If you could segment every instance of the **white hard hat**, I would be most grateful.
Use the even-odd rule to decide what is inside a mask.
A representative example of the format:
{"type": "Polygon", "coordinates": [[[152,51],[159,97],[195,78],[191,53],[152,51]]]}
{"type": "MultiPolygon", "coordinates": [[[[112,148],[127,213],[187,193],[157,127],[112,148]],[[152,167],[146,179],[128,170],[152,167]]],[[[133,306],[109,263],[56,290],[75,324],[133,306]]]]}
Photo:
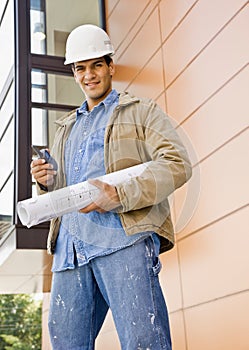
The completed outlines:
{"type": "Polygon", "coordinates": [[[68,36],[66,44],[65,65],[81,61],[102,57],[106,55],[110,55],[110,56],[114,54],[114,49],[109,37],[105,31],[99,27],[95,25],[90,24],[86,24],[75,28],[68,36]]]}

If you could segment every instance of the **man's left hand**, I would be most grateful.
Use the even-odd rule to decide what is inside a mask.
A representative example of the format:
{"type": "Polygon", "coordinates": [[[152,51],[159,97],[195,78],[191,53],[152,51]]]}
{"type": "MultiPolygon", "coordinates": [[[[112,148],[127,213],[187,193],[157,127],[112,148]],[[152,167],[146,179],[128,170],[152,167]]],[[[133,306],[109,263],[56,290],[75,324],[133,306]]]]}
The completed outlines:
{"type": "Polygon", "coordinates": [[[120,202],[118,194],[116,189],[115,186],[110,185],[106,183],[96,179],[88,180],[89,183],[97,187],[100,191],[100,193],[98,197],[91,203],[87,206],[79,210],[82,213],[88,213],[92,211],[96,211],[100,213],[104,213],[112,210],[120,206],[120,202]]]}

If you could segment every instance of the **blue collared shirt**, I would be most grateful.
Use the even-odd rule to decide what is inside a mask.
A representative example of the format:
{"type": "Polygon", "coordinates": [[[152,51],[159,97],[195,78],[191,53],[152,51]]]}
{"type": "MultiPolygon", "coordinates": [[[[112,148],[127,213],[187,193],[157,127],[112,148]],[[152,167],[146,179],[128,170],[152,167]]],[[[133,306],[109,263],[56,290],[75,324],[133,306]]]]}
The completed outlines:
{"type": "MultiPolygon", "coordinates": [[[[118,214],[114,212],[99,213],[95,211],[86,214],[75,212],[63,215],[61,223],[54,256],[52,272],[75,268],[75,255],[76,253],[78,267],[89,262],[93,258],[106,255],[131,245],[148,236],[153,233],[147,232],[142,232],[128,237],[122,227],[118,214]]],[[[65,170],[67,186],[75,184],[86,180],[90,178],[94,178],[105,174],[104,157],[104,135],[107,122],[114,109],[118,103],[118,94],[116,90],[112,90],[109,95],[89,112],[85,101],[77,111],[76,120],[65,146],[65,170]]]]}

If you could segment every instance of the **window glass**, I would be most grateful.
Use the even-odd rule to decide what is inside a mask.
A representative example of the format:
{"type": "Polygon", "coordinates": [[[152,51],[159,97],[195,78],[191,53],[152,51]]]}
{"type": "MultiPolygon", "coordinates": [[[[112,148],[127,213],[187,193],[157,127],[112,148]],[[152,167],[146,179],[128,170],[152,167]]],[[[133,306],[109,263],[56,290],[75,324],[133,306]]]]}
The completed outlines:
{"type": "Polygon", "coordinates": [[[0,188],[2,187],[14,167],[14,123],[13,118],[0,143],[1,168],[0,175],[0,188]]]}
{"type": "Polygon", "coordinates": [[[48,111],[48,144],[49,148],[51,148],[53,144],[54,140],[55,133],[57,129],[57,124],[56,126],[55,121],[61,118],[66,115],[67,112],[61,111],[48,111]]]}
{"type": "Polygon", "coordinates": [[[48,102],[54,103],[71,105],[76,106],[80,106],[85,98],[83,93],[74,79],[73,74],[72,76],[58,75],[48,74],[48,102]]]}
{"type": "Polygon", "coordinates": [[[0,20],[3,14],[3,12],[7,2],[7,0],[0,0],[0,20]]]}
{"type": "Polygon", "coordinates": [[[11,176],[0,193],[0,239],[1,239],[11,226],[13,219],[13,208],[14,202],[13,204],[14,192],[13,188],[14,189],[13,185],[14,177],[12,174],[11,176]]]}
{"type": "MultiPolygon", "coordinates": [[[[57,74],[48,74],[38,70],[33,70],[31,79],[32,85],[32,102],[41,103],[48,103],[72,106],[80,106],[84,99],[84,95],[76,83],[73,76],[68,76],[57,74]]],[[[32,108],[32,144],[46,147],[51,144],[55,131],[54,120],[60,118],[58,117],[67,112],[48,111],[42,108],[32,108]]]]}
{"type": "Polygon", "coordinates": [[[53,143],[54,138],[57,127],[56,126],[55,121],[64,116],[68,112],[62,111],[46,110],[39,108],[32,108],[32,144],[38,146],[51,148],[53,143]]]}
{"type": "Polygon", "coordinates": [[[4,49],[4,53],[5,54],[1,53],[0,76],[0,91],[1,91],[5,83],[11,69],[14,63],[14,38],[13,5],[13,1],[9,1],[3,20],[0,27],[0,47],[4,49]]]}
{"type": "Polygon", "coordinates": [[[32,123],[32,145],[41,146],[42,146],[46,147],[48,142],[47,135],[47,114],[48,114],[46,110],[41,109],[37,108],[32,108],[31,125],[32,123]]]}
{"type": "MultiPolygon", "coordinates": [[[[44,148],[48,148],[51,149],[54,141],[55,131],[56,133],[57,127],[55,121],[61,118],[65,115],[66,112],[50,110],[49,110],[45,112],[48,114],[46,115],[47,121],[47,126],[45,131],[44,129],[44,134],[47,130],[48,131],[46,135],[47,137],[47,144],[44,144],[38,143],[40,139],[40,135],[36,135],[36,134],[32,135],[32,140],[34,145],[41,146],[44,148]]],[[[37,196],[37,192],[35,182],[33,177],[32,180],[32,197],[33,197],[37,196]]],[[[41,113],[45,111],[41,109],[36,109],[41,113]]],[[[32,158],[36,157],[35,153],[32,158]]],[[[37,130],[33,131],[36,133],[37,130]]]]}
{"type": "Polygon", "coordinates": [[[13,185],[14,177],[12,174],[8,181],[5,185],[0,193],[0,221],[10,221],[12,220],[13,210],[13,200],[14,196],[13,185]]]}
{"type": "Polygon", "coordinates": [[[47,74],[41,71],[33,70],[32,73],[32,102],[44,102],[68,105],[77,106],[81,105],[84,98],[83,92],[80,89],[78,85],[75,81],[73,75],[69,76],[57,74],[47,74]]]}
{"type": "Polygon", "coordinates": [[[68,34],[77,26],[85,23],[89,23],[99,25],[99,11],[98,0],[76,0],[72,1],[64,0],[31,0],[31,11],[30,15],[31,19],[31,53],[45,54],[59,56],[64,56],[65,52],[65,44],[68,34]]]}
{"type": "Polygon", "coordinates": [[[13,115],[14,105],[14,85],[12,84],[10,89],[0,110],[0,140],[1,138],[3,133],[6,127],[13,115]]]}

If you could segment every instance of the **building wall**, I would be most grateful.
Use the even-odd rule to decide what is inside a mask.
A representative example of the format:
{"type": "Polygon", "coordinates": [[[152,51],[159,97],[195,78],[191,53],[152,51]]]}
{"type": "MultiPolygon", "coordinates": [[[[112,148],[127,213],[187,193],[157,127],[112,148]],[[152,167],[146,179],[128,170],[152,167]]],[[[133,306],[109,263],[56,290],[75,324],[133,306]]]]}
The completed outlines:
{"type": "MultiPolygon", "coordinates": [[[[140,96],[153,97],[172,118],[188,149],[193,163],[194,175],[189,184],[178,190],[172,200],[172,207],[176,228],[177,247],[161,256],[163,267],[160,278],[169,308],[174,350],[245,350],[249,348],[249,260],[248,247],[249,243],[248,226],[249,221],[248,196],[248,96],[249,86],[247,60],[248,62],[248,42],[245,38],[249,28],[248,8],[245,0],[196,0],[110,0],[106,1],[108,30],[116,48],[115,62],[117,66],[117,72],[114,78],[114,86],[119,90],[128,90],[140,96]]],[[[119,343],[110,313],[97,340],[97,350],[120,350],[119,343]]]]}

